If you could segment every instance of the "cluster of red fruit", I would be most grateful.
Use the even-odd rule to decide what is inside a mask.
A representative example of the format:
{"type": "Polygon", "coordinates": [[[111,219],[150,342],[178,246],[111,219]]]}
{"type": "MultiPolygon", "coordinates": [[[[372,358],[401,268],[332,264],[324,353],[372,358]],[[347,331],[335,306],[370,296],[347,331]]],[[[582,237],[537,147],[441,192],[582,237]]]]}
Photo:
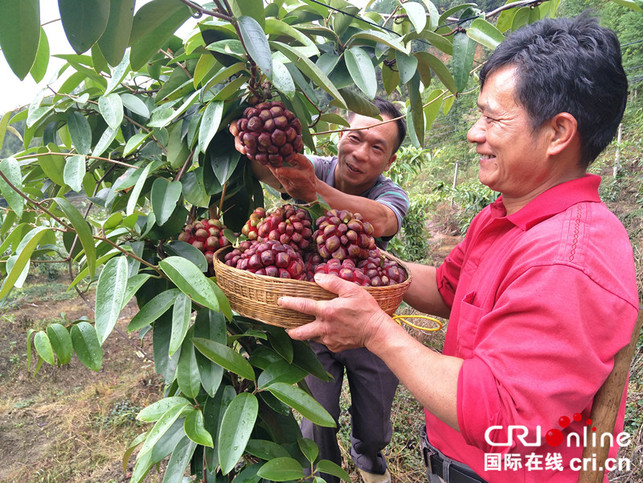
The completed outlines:
{"type": "Polygon", "coordinates": [[[227,265],[261,275],[312,281],[315,273],[321,272],[335,275],[363,286],[383,286],[404,282],[406,275],[396,262],[385,257],[375,245],[372,225],[358,213],[353,214],[345,210],[330,210],[317,219],[316,230],[312,231],[312,219],[306,210],[287,204],[267,213],[262,207],[255,210],[241,231],[248,238],[226,254],[224,261],[227,265]]]}
{"type": "Polygon", "coordinates": [[[179,234],[178,240],[188,243],[204,253],[209,266],[211,266],[214,253],[220,248],[231,244],[223,234],[225,227],[221,221],[215,218],[211,219],[197,220],[184,226],[184,231],[179,234]]]}
{"type": "Polygon", "coordinates": [[[246,151],[246,155],[249,159],[257,161],[265,165],[269,164],[277,167],[282,166],[284,162],[288,163],[295,155],[303,150],[303,143],[301,135],[301,123],[292,112],[288,110],[281,101],[266,101],[245,109],[243,116],[235,122],[232,127],[233,133],[238,136],[246,151]]]}

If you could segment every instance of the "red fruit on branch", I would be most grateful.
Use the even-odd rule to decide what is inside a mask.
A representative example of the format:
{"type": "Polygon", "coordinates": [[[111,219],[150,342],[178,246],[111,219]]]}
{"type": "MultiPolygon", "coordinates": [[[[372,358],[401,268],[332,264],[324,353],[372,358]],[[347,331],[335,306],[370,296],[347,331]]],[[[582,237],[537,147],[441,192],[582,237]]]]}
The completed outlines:
{"type": "Polygon", "coordinates": [[[183,231],[178,235],[178,240],[183,241],[190,244],[204,253],[209,266],[211,266],[214,252],[220,248],[231,244],[224,235],[225,226],[219,219],[213,218],[211,219],[197,220],[185,226],[183,231]]]}
{"type": "Polygon", "coordinates": [[[235,121],[238,132],[238,137],[246,150],[246,155],[249,159],[257,161],[265,165],[269,164],[278,167],[290,162],[296,154],[303,151],[303,143],[301,135],[301,123],[292,112],[288,110],[281,101],[267,101],[248,108],[244,111],[243,117],[235,121]]]}
{"type": "Polygon", "coordinates": [[[256,240],[258,237],[258,225],[262,222],[266,215],[266,210],[262,207],[257,207],[250,216],[248,220],[242,228],[241,233],[246,236],[250,240],[256,240]]]}

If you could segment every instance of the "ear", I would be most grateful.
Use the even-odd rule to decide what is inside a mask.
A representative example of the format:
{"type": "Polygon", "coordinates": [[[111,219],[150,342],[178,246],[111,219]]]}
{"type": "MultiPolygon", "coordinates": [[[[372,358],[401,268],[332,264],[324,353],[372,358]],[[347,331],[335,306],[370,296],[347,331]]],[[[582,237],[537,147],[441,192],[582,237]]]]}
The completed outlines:
{"type": "Polygon", "coordinates": [[[549,142],[548,155],[557,155],[569,148],[579,144],[577,122],[574,116],[567,112],[563,112],[556,115],[547,122],[550,129],[551,136],[549,142]]]}
{"type": "Polygon", "coordinates": [[[390,158],[384,171],[387,171],[391,166],[396,159],[397,156],[394,153],[390,158]]]}

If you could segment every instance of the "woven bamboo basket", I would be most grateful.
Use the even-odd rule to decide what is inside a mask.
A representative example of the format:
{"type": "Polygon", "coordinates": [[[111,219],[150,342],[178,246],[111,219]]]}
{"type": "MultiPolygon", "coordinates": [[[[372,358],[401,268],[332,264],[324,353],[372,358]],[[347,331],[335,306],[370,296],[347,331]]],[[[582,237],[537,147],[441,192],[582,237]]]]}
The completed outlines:
{"type": "MultiPolygon", "coordinates": [[[[313,316],[281,307],[277,303],[277,299],[282,296],[291,296],[311,298],[317,300],[329,300],[336,297],[334,293],[327,291],[313,282],[271,277],[256,274],[229,266],[224,263],[224,256],[232,247],[225,247],[216,251],[213,262],[217,283],[229,299],[232,309],[241,315],[272,325],[288,328],[293,328],[315,320],[313,316]]],[[[407,275],[406,280],[402,283],[389,286],[365,288],[376,300],[381,308],[390,315],[394,314],[411,282],[411,274],[407,266],[400,260],[385,252],[381,252],[388,258],[393,260],[403,268],[407,275]]]]}

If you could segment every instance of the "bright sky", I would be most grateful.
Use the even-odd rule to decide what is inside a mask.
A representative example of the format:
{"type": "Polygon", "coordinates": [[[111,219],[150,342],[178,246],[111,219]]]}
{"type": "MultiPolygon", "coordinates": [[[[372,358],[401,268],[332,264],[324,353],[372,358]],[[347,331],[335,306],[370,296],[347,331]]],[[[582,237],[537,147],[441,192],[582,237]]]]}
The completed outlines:
{"type": "MultiPolygon", "coordinates": [[[[55,73],[65,61],[51,57],[46,76],[38,86],[29,74],[21,82],[13,73],[6,62],[4,56],[0,55],[0,116],[6,112],[29,104],[39,90],[50,82],[55,73]]],[[[75,53],[66,39],[61,21],[56,21],[44,26],[49,41],[51,55],[75,53]]],[[[40,2],[41,25],[60,18],[57,2],[49,0],[40,2]]],[[[352,0],[353,5],[362,7],[368,0],[352,0]]],[[[136,4],[136,10],[151,0],[138,0],[136,4]]]]}

